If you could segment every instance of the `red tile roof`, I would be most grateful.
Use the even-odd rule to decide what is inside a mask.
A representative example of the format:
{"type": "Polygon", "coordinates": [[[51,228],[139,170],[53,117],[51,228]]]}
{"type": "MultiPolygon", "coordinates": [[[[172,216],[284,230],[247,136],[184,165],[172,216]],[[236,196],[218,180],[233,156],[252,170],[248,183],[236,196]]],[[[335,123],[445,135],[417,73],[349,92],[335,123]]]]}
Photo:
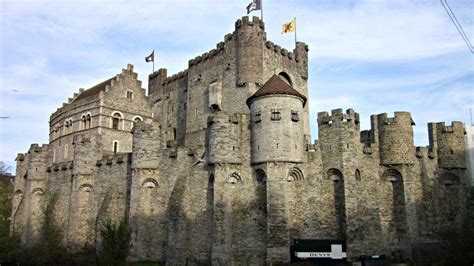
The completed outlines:
{"type": "Polygon", "coordinates": [[[251,96],[246,100],[248,107],[253,100],[266,95],[280,94],[297,96],[303,100],[303,106],[306,102],[306,97],[294,89],[279,76],[274,74],[264,85],[251,96]]]}

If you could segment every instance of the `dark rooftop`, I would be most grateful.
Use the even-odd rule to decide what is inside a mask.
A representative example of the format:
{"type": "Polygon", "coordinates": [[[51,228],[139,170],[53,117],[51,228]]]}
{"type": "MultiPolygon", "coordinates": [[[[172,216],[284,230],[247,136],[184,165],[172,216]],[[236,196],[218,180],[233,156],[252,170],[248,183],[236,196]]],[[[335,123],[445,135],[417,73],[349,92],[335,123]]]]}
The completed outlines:
{"type": "Polygon", "coordinates": [[[273,75],[264,85],[251,96],[246,101],[249,106],[252,101],[257,98],[267,95],[280,94],[297,96],[303,100],[303,105],[305,105],[307,98],[293,88],[278,75],[273,75]]]}

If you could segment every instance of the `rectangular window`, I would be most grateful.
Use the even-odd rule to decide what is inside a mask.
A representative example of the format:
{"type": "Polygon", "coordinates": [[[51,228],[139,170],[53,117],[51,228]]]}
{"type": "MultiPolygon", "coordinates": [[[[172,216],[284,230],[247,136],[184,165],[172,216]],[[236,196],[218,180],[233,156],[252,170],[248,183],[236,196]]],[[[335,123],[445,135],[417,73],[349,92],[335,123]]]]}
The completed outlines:
{"type": "Polygon", "coordinates": [[[127,99],[133,99],[133,92],[131,91],[127,91],[127,99]]]}
{"type": "Polygon", "coordinates": [[[271,120],[281,120],[281,114],[280,109],[272,109],[271,112],[271,120]]]}
{"type": "Polygon", "coordinates": [[[257,123],[261,122],[261,112],[259,111],[255,113],[254,122],[257,123]]]}
{"type": "Polygon", "coordinates": [[[299,120],[298,112],[296,111],[291,110],[291,117],[292,121],[296,122],[300,121],[299,120]]]}

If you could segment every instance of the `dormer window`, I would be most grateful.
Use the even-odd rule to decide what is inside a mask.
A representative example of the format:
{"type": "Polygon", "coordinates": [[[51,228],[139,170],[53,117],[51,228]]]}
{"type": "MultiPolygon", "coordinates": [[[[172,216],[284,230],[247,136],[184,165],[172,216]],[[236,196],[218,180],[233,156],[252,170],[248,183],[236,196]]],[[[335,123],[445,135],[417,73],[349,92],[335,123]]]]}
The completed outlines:
{"type": "Polygon", "coordinates": [[[280,109],[272,109],[271,112],[271,120],[281,120],[281,114],[280,109]]]}
{"type": "Polygon", "coordinates": [[[293,122],[298,122],[299,120],[299,116],[297,111],[291,110],[291,118],[293,122]]]}

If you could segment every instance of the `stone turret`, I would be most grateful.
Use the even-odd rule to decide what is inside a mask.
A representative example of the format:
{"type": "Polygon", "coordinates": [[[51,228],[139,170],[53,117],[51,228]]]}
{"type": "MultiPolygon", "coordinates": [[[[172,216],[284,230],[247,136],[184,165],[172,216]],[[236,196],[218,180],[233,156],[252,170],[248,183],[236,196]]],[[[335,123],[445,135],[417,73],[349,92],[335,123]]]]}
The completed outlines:
{"type": "Polygon", "coordinates": [[[465,131],[463,123],[454,121],[450,126],[446,126],[445,123],[429,123],[428,126],[430,146],[431,150],[437,154],[439,168],[466,168],[465,143],[464,139],[465,131]]]}
{"type": "Polygon", "coordinates": [[[248,98],[247,103],[250,107],[252,119],[252,164],[274,161],[291,162],[302,162],[304,157],[304,137],[303,124],[300,120],[303,112],[303,108],[306,102],[306,97],[295,90],[278,76],[274,75],[256,92],[252,96],[248,98]]]}
{"type": "Polygon", "coordinates": [[[208,122],[209,139],[208,154],[208,161],[210,164],[219,163],[241,163],[240,153],[241,145],[241,129],[239,124],[241,124],[241,119],[240,115],[236,114],[230,116],[222,112],[219,112],[209,117],[208,122]]]}
{"type": "Polygon", "coordinates": [[[238,86],[242,86],[248,83],[257,83],[261,84],[264,82],[263,77],[263,49],[266,38],[266,34],[264,30],[264,23],[259,18],[254,16],[251,21],[247,16],[239,20],[235,23],[236,45],[238,57],[236,58],[237,62],[237,82],[238,86]]]}
{"type": "Polygon", "coordinates": [[[379,145],[381,165],[415,164],[415,149],[413,137],[413,130],[412,126],[415,125],[409,112],[395,112],[394,117],[388,117],[386,113],[377,115],[378,134],[380,146],[379,145]]]}
{"type": "Polygon", "coordinates": [[[322,112],[318,113],[318,119],[319,141],[321,146],[322,158],[324,167],[326,170],[331,168],[342,169],[346,161],[351,158],[356,158],[357,155],[360,148],[360,137],[359,114],[350,109],[349,109],[344,113],[342,109],[336,109],[331,111],[331,116],[326,112],[322,112]]]}

